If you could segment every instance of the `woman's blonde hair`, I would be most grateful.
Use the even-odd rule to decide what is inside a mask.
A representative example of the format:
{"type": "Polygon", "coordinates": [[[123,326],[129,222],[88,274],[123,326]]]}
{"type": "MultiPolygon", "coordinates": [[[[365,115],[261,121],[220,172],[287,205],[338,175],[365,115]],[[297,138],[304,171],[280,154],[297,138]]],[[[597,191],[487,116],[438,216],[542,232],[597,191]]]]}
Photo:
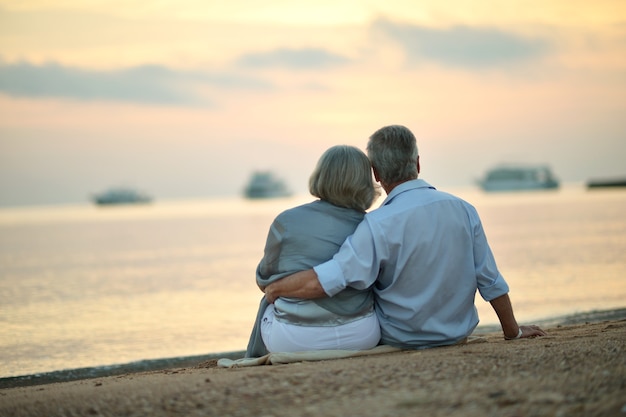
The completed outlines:
{"type": "Polygon", "coordinates": [[[370,162],[365,153],[355,147],[346,145],[338,145],[330,148],[323,153],[309,179],[309,190],[312,195],[338,206],[364,211],[370,208],[376,198],[380,195],[378,188],[373,179],[370,162]]]}

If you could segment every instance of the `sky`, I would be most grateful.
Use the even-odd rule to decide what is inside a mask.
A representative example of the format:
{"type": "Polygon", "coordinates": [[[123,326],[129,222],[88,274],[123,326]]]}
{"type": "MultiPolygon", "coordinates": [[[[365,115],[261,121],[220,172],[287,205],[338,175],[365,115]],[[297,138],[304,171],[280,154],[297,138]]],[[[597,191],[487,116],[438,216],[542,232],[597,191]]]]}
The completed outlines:
{"type": "Polygon", "coordinates": [[[419,176],[439,188],[472,185],[488,168],[501,163],[547,163],[561,181],[582,183],[592,178],[626,176],[626,3],[622,0],[511,0],[507,2],[486,0],[371,0],[367,1],[237,0],[0,0],[0,206],[22,206],[89,202],[89,195],[114,186],[132,186],[150,193],[158,200],[238,196],[254,170],[273,170],[297,193],[306,193],[308,178],[322,152],[335,144],[351,144],[364,150],[369,135],[382,126],[400,123],[410,128],[417,137],[422,171],[419,176]]]}

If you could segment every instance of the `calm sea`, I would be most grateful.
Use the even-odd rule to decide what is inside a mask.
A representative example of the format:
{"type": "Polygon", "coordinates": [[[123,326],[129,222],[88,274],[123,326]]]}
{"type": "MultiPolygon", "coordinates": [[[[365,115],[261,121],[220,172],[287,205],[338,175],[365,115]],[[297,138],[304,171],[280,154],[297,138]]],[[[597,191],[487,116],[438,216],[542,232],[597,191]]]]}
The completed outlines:
{"type": "MultiPolygon", "coordinates": [[[[186,201],[160,201],[148,206],[100,208],[88,205],[0,209],[0,377],[33,374],[58,370],[127,363],[135,361],[244,350],[261,294],[254,283],[255,268],[262,255],[267,230],[274,216],[284,209],[313,199],[308,196],[264,201],[249,201],[239,198],[186,201]]],[[[582,185],[572,185],[555,192],[488,194],[472,189],[445,189],[466,199],[477,207],[499,266],[510,285],[513,303],[520,323],[601,309],[626,307],[626,190],[587,191],[582,185]]],[[[496,324],[498,320],[488,304],[476,298],[482,325],[496,324]]]]}

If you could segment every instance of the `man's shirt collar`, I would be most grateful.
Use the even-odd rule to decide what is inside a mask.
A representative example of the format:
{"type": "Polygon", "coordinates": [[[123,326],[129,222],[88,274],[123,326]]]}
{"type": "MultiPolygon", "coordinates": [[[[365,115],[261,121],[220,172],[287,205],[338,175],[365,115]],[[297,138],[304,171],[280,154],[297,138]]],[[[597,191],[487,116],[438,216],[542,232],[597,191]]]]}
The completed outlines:
{"type": "Polygon", "coordinates": [[[392,200],[400,194],[414,189],[431,189],[435,190],[435,188],[422,179],[416,179],[404,182],[396,186],[386,198],[381,205],[382,206],[390,204],[392,200]]]}

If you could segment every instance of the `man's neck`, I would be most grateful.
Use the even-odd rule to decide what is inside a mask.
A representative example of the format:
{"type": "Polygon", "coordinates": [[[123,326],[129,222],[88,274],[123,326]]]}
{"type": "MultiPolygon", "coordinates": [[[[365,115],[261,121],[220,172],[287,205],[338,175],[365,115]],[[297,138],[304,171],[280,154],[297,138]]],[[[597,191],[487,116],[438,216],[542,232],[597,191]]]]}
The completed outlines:
{"type": "Polygon", "coordinates": [[[410,180],[404,180],[388,184],[382,182],[380,183],[382,187],[385,191],[388,196],[392,191],[393,189],[399,185],[412,180],[413,179],[408,179],[410,180]]]}

